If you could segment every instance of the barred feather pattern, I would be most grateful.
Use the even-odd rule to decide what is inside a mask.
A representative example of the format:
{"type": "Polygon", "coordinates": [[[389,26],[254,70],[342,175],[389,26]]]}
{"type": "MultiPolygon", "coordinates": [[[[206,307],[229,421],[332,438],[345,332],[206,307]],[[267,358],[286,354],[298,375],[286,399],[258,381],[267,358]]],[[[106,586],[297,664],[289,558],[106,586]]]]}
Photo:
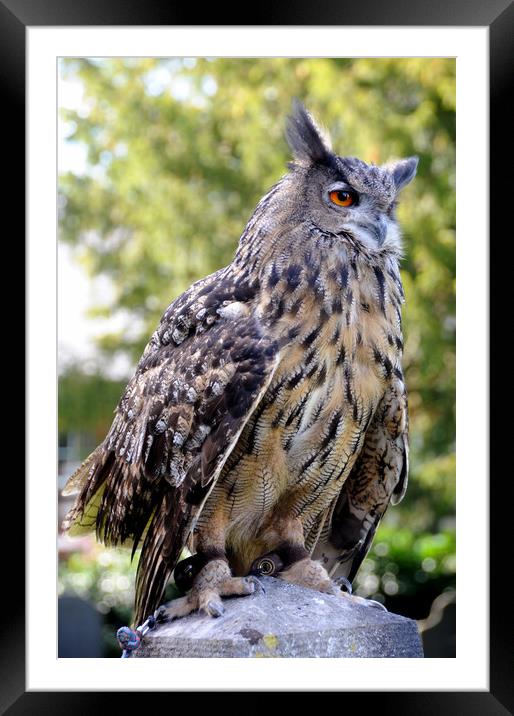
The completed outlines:
{"type": "Polygon", "coordinates": [[[108,435],[71,478],[65,492],[80,492],[64,524],[64,529],[96,529],[97,538],[108,544],[143,544],[136,579],[135,624],[140,623],[158,606],[168,579],[184,547],[225,554],[234,574],[247,574],[254,559],[285,542],[309,552],[332,572],[354,576],[366,554],[387,506],[400,501],[406,489],[408,468],[407,401],[402,368],[403,341],[400,317],[404,296],[399,269],[401,246],[395,215],[398,191],[413,178],[418,161],[412,157],[388,168],[367,165],[356,158],[335,156],[308,113],[299,106],[288,128],[288,139],[295,159],[286,175],[260,200],[242,235],[232,264],[197,282],[169,305],[118,405],[108,435]],[[329,196],[348,192],[357,198],[349,208],[335,207],[329,196]]]}
{"type": "Polygon", "coordinates": [[[84,513],[96,530],[98,539],[111,546],[132,542],[134,552],[146,530],[136,583],[137,601],[136,619],[141,618],[154,596],[161,593],[186,540],[192,521],[222,464],[227,450],[242,428],[252,406],[270,379],[278,346],[274,338],[264,334],[260,321],[245,313],[227,318],[223,312],[228,298],[252,296],[256,289],[240,275],[235,281],[230,271],[223,270],[196,284],[166,311],[120,401],[110,430],[104,441],[70,480],[68,491],[80,484],[81,491],[63,526],[64,530],[81,522],[84,513]],[[87,505],[96,494],[102,494],[98,509],[93,517],[87,517],[87,505]]]}
{"type": "Polygon", "coordinates": [[[333,576],[344,576],[352,582],[369,549],[376,531],[389,505],[398,504],[406,493],[408,479],[408,421],[406,389],[402,379],[396,376],[379,404],[366,434],[363,446],[354,467],[339,496],[335,499],[328,512],[323,518],[318,540],[309,544],[314,557],[320,560],[333,576]]]}

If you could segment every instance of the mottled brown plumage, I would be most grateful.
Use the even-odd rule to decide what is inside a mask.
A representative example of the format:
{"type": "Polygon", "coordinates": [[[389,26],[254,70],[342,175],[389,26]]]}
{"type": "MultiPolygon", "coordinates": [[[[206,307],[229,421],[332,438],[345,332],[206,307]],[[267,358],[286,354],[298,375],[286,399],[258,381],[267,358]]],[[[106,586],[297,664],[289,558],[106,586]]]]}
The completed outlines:
{"type": "Polygon", "coordinates": [[[97,537],[108,544],[143,543],[136,583],[135,622],[139,623],[157,607],[184,545],[201,556],[201,569],[189,594],[173,603],[167,613],[177,617],[199,607],[214,616],[222,612],[221,596],[251,593],[256,585],[248,576],[256,559],[271,552],[280,557],[280,577],[326,591],[335,590],[330,574],[353,578],[369,547],[377,526],[389,503],[401,500],[407,482],[407,403],[402,371],[401,307],[404,297],[399,273],[400,241],[394,214],[398,191],[414,177],[417,161],[410,159],[382,168],[334,155],[303,107],[297,105],[288,125],[288,139],[295,157],[289,173],[260,201],[242,236],[233,263],[196,283],[167,309],[122,397],[108,436],[75,474],[66,489],[81,491],[64,525],[96,529],[97,537]]]}

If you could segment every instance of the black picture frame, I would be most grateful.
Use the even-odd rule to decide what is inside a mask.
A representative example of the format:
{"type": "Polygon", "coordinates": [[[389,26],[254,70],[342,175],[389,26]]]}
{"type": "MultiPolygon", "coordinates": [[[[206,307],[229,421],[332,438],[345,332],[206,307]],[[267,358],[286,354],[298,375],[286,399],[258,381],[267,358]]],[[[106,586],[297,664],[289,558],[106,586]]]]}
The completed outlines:
{"type": "MultiPolygon", "coordinates": [[[[505,324],[502,320],[502,308],[508,304],[504,287],[510,286],[506,275],[511,265],[502,258],[499,236],[512,202],[509,182],[499,181],[500,167],[507,165],[505,158],[512,120],[506,109],[511,76],[514,12],[511,0],[413,0],[409,3],[399,0],[363,0],[354,4],[321,0],[312,5],[304,1],[293,4],[266,1],[247,8],[252,15],[237,17],[233,8],[224,15],[218,4],[205,5],[198,24],[199,7],[156,0],[111,0],[82,2],[73,0],[0,0],[0,73],[4,102],[4,143],[15,150],[9,166],[8,211],[14,221],[11,235],[21,234],[14,246],[24,246],[25,216],[25,57],[27,27],[93,25],[227,25],[480,26],[489,28],[490,60],[490,320],[491,345],[499,345],[499,335],[505,324]]],[[[358,698],[359,712],[390,712],[420,716],[451,713],[498,716],[513,712],[511,631],[505,624],[511,610],[505,599],[505,571],[508,566],[505,546],[509,544],[509,523],[503,493],[512,468],[501,469],[502,453],[508,445],[509,421],[504,419],[496,397],[505,391],[500,366],[489,374],[490,406],[490,691],[345,693],[341,707],[347,709],[347,699],[358,698]]],[[[27,692],[25,686],[24,533],[18,523],[16,546],[5,547],[2,556],[4,592],[8,598],[0,647],[0,712],[12,715],[30,714],[91,713],[102,707],[116,712],[140,710],[149,694],[144,692],[126,694],[117,692],[27,692]]],[[[16,475],[4,476],[9,482],[8,502],[18,505],[19,519],[25,499],[25,490],[18,462],[16,475]]],[[[256,694],[255,705],[264,703],[265,693],[256,694]]],[[[176,708],[177,700],[173,698],[168,708],[176,708]]],[[[489,576],[477,574],[477,581],[489,576]]],[[[491,361],[497,353],[490,350],[491,361]]]]}

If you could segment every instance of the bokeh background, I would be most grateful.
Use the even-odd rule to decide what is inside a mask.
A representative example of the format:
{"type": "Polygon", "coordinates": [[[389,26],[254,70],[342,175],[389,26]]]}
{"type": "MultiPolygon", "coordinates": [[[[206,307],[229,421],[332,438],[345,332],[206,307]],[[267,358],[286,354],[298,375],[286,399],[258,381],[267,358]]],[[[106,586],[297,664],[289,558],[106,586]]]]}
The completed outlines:
{"type": "MultiPolygon", "coordinates": [[[[59,64],[59,519],[71,504],[60,492],[68,476],[106,434],[119,397],[163,311],[189,284],[230,262],[239,237],[258,199],[284,172],[289,156],[284,137],[284,122],[294,96],[300,98],[330,132],[337,152],[377,163],[415,154],[421,158],[417,178],[403,193],[398,215],[404,231],[405,257],[401,269],[407,299],[404,310],[405,370],[409,393],[411,456],[410,485],[402,505],[389,509],[356,580],[356,593],[384,602],[389,610],[417,619],[428,656],[455,656],[455,60],[441,58],[305,59],[112,58],[62,60],[59,64]]],[[[113,634],[119,626],[130,622],[137,554],[132,564],[128,549],[104,549],[92,537],[70,538],[59,533],[59,656],[120,656],[113,634]]]]}

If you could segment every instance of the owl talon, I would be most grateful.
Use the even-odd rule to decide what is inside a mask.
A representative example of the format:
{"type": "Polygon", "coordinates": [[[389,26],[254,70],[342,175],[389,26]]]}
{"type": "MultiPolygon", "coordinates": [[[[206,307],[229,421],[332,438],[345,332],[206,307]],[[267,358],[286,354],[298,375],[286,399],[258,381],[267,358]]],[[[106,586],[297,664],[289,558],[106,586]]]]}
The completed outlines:
{"type": "Polygon", "coordinates": [[[187,615],[197,608],[197,602],[187,596],[174,599],[168,603],[162,605],[156,609],[153,616],[154,616],[156,623],[164,623],[183,616],[187,615]]]}
{"type": "Polygon", "coordinates": [[[336,585],[340,588],[340,590],[350,595],[352,595],[353,588],[351,583],[346,577],[342,576],[333,580],[336,585]]]}
{"type": "Polygon", "coordinates": [[[266,595],[266,590],[264,586],[260,580],[256,577],[252,575],[245,578],[247,584],[255,586],[254,587],[251,593],[255,593],[259,592],[266,595]]]}
{"type": "Polygon", "coordinates": [[[170,620],[167,612],[168,604],[162,604],[155,610],[153,615],[156,623],[164,623],[170,620]]]}
{"type": "Polygon", "coordinates": [[[211,600],[204,606],[203,610],[206,614],[212,617],[217,618],[221,617],[224,613],[225,609],[221,601],[215,600],[211,600]]]}

